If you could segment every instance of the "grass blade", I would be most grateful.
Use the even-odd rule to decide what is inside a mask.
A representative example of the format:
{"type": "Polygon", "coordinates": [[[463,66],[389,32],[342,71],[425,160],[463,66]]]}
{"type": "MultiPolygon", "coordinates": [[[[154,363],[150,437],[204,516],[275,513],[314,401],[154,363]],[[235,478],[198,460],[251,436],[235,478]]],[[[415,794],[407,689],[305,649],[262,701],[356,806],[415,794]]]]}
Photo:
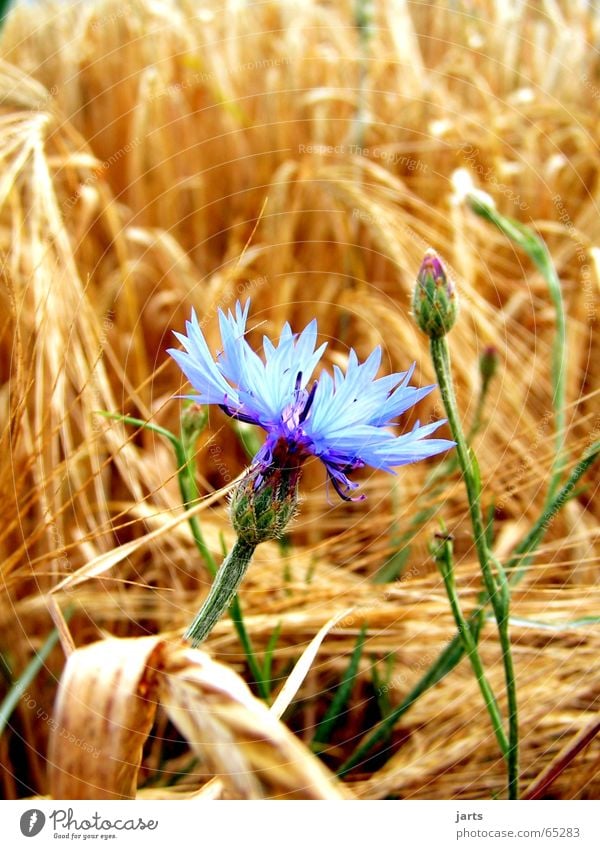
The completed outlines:
{"type": "MultiPolygon", "coordinates": [[[[49,634],[41,648],[33,657],[19,678],[16,680],[0,705],[0,736],[2,735],[12,714],[23,694],[33,682],[42,666],[59,640],[58,628],[54,628],[49,634]]],[[[64,614],[65,619],[68,620],[72,614],[73,609],[67,609],[64,614]]]]}
{"type": "MultiPolygon", "coordinates": [[[[338,775],[342,776],[363,761],[374,747],[387,738],[398,721],[421,696],[453,670],[463,657],[463,647],[459,635],[456,635],[447,645],[436,660],[406,697],[357,747],[351,755],[338,770],[338,775]]],[[[478,609],[468,618],[468,624],[474,639],[478,640],[483,618],[482,611],[478,609]]]]}
{"type": "Polygon", "coordinates": [[[281,632],[281,623],[278,623],[275,628],[267,644],[263,658],[262,673],[262,681],[264,684],[269,697],[272,691],[272,664],[274,651],[278,641],[279,636],[281,632]]]}
{"type": "Polygon", "coordinates": [[[364,647],[368,627],[364,623],[361,628],[347,668],[335,693],[334,697],[316,731],[312,743],[313,749],[318,749],[328,742],[348,702],[357,674],[364,647]]]}
{"type": "Polygon", "coordinates": [[[576,495],[576,487],[579,481],[588,469],[600,457],[600,441],[596,441],[588,448],[581,459],[574,468],[570,476],[539,517],[523,540],[517,547],[514,554],[505,566],[505,570],[510,573],[510,583],[514,585],[520,581],[524,574],[533,554],[539,545],[552,521],[565,503],[576,495]]]}

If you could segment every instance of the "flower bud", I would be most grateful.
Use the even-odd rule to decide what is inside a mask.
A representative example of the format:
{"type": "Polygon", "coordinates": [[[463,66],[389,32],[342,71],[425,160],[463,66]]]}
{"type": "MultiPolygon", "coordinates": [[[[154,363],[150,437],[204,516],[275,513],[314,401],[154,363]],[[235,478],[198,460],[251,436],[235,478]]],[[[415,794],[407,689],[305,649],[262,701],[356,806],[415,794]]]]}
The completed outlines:
{"type": "Polygon", "coordinates": [[[208,412],[205,408],[194,402],[188,402],[184,407],[181,417],[181,438],[186,450],[186,455],[194,447],[199,437],[205,428],[208,421],[208,412]]]}
{"type": "Polygon", "coordinates": [[[456,319],[458,308],[456,291],[453,283],[447,276],[443,266],[437,255],[433,249],[428,249],[421,264],[413,294],[412,306],[414,318],[420,329],[424,331],[430,338],[438,338],[444,336],[452,327],[456,319]]]}
{"type": "Polygon", "coordinates": [[[482,384],[482,386],[487,388],[489,383],[496,373],[498,365],[498,353],[496,347],[492,345],[488,345],[483,351],[479,360],[479,367],[482,384]]]}
{"type": "Polygon", "coordinates": [[[295,515],[298,502],[298,483],[301,472],[300,468],[283,468],[277,465],[273,465],[265,469],[259,466],[251,468],[232,493],[230,511],[233,526],[240,540],[250,545],[257,545],[262,542],[281,537],[288,523],[295,515]]]}

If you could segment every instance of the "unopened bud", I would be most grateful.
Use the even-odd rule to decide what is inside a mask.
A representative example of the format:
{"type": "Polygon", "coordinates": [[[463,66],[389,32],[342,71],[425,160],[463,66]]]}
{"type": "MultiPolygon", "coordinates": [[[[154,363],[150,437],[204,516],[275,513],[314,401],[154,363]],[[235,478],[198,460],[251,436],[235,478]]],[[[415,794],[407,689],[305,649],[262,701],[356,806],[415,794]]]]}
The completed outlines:
{"type": "Polygon", "coordinates": [[[479,367],[482,385],[486,387],[494,376],[497,370],[498,364],[498,353],[496,347],[492,345],[488,345],[483,351],[479,360],[479,367]]]}
{"type": "Polygon", "coordinates": [[[181,417],[181,438],[187,454],[191,453],[199,437],[205,428],[208,421],[208,412],[205,408],[194,402],[188,402],[184,407],[181,417]]]}
{"type": "Polygon", "coordinates": [[[414,317],[419,327],[431,338],[438,338],[444,336],[451,329],[455,322],[458,310],[457,297],[454,285],[448,277],[440,260],[434,250],[428,249],[421,264],[413,294],[412,308],[414,317]]]}
{"type": "Polygon", "coordinates": [[[230,506],[230,512],[233,526],[240,540],[250,545],[257,545],[262,542],[280,538],[289,522],[296,513],[298,501],[298,483],[301,473],[299,468],[287,469],[275,465],[266,468],[259,466],[250,470],[233,491],[230,506]]]}

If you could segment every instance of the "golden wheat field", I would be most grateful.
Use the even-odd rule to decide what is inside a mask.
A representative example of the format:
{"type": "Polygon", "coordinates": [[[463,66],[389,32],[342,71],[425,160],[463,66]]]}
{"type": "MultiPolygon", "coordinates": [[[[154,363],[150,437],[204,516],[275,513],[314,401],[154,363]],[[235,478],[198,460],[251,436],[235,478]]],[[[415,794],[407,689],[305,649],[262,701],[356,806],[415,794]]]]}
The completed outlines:
{"type": "MultiPolygon", "coordinates": [[[[457,592],[466,613],[475,607],[482,586],[463,476],[456,465],[436,478],[443,456],[403,467],[394,475],[367,468],[355,474],[366,500],[348,504],[328,485],[321,463],[309,461],[301,479],[299,511],[282,539],[260,544],[238,595],[252,659],[231,617],[223,616],[199,649],[181,639],[213,580],[192,536],[196,526],[217,565],[234,542],[227,502],[259,433],[212,407],[194,447],[197,496],[184,508],[172,444],[161,432],[117,418],[126,415],[179,435],[188,383],[167,352],[194,307],[213,354],[220,346],[218,311],[251,298],[248,340],[260,352],[263,334],[276,340],[286,320],[298,331],[316,316],[326,369],[346,368],[351,347],[363,361],[378,344],[383,351],[381,374],[414,368],[415,386],[437,382],[426,336],[414,323],[410,298],[424,253],[431,246],[443,260],[458,292],[461,312],[448,338],[459,414],[466,429],[481,415],[471,442],[481,469],[483,511],[493,520],[492,554],[504,563],[543,512],[560,432],[563,483],[600,434],[598,313],[600,308],[600,12],[586,2],[355,2],[207,0],[92,0],[13,7],[0,31],[0,783],[4,799],[494,799],[506,796],[506,771],[474,673],[465,657],[414,701],[347,770],[344,765],[411,693],[456,634],[456,624],[429,546],[442,520],[453,539],[457,592]],[[557,317],[546,281],[532,258],[460,197],[464,174],[507,215],[544,239],[558,272],[566,317],[565,402],[557,417],[552,374],[557,317]],[[480,410],[480,355],[493,345],[498,367],[480,410]]],[[[600,532],[599,463],[595,463],[545,526],[545,534],[510,596],[510,638],[518,698],[520,795],[524,798],[597,799],[600,793],[600,532]]],[[[507,717],[501,644],[487,613],[478,649],[502,716],[507,717]]],[[[439,391],[433,391],[402,419],[402,429],[445,416],[439,391]]]]}

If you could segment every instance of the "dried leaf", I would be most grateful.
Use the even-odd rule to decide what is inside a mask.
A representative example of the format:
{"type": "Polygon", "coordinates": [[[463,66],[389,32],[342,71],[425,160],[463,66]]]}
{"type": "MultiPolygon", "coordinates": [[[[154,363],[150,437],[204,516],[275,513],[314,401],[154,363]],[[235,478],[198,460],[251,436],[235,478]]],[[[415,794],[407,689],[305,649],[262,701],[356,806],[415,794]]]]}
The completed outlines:
{"type": "Polygon", "coordinates": [[[151,730],[157,703],[162,703],[170,718],[209,770],[219,778],[220,788],[213,783],[213,797],[221,795],[221,787],[228,798],[258,799],[269,798],[336,799],[345,797],[342,785],[263,703],[254,697],[241,677],[200,650],[154,638],[108,639],[75,651],[69,658],[58,692],[55,717],[51,722],[49,786],[53,799],[96,799],[135,798],[143,746],[151,730]]]}
{"type": "Polygon", "coordinates": [[[271,711],[276,717],[281,717],[298,691],[310,669],[322,642],[331,629],[352,612],[353,608],[349,608],[335,615],[328,620],[311,641],[295,665],[292,671],[271,707],[271,711]]]}
{"type": "Polygon", "coordinates": [[[163,694],[161,699],[173,721],[198,753],[222,779],[230,798],[246,798],[343,799],[342,787],[316,757],[253,695],[240,677],[226,667],[214,662],[202,651],[183,648],[170,654],[162,679],[163,694]]]}
{"type": "Polygon", "coordinates": [[[49,784],[52,797],[60,799],[111,799],[134,798],[136,794],[137,777],[144,744],[151,729],[156,707],[153,697],[156,690],[156,663],[165,643],[155,637],[129,640],[109,639],[78,649],[70,656],[60,683],[49,746],[49,784]]]}

